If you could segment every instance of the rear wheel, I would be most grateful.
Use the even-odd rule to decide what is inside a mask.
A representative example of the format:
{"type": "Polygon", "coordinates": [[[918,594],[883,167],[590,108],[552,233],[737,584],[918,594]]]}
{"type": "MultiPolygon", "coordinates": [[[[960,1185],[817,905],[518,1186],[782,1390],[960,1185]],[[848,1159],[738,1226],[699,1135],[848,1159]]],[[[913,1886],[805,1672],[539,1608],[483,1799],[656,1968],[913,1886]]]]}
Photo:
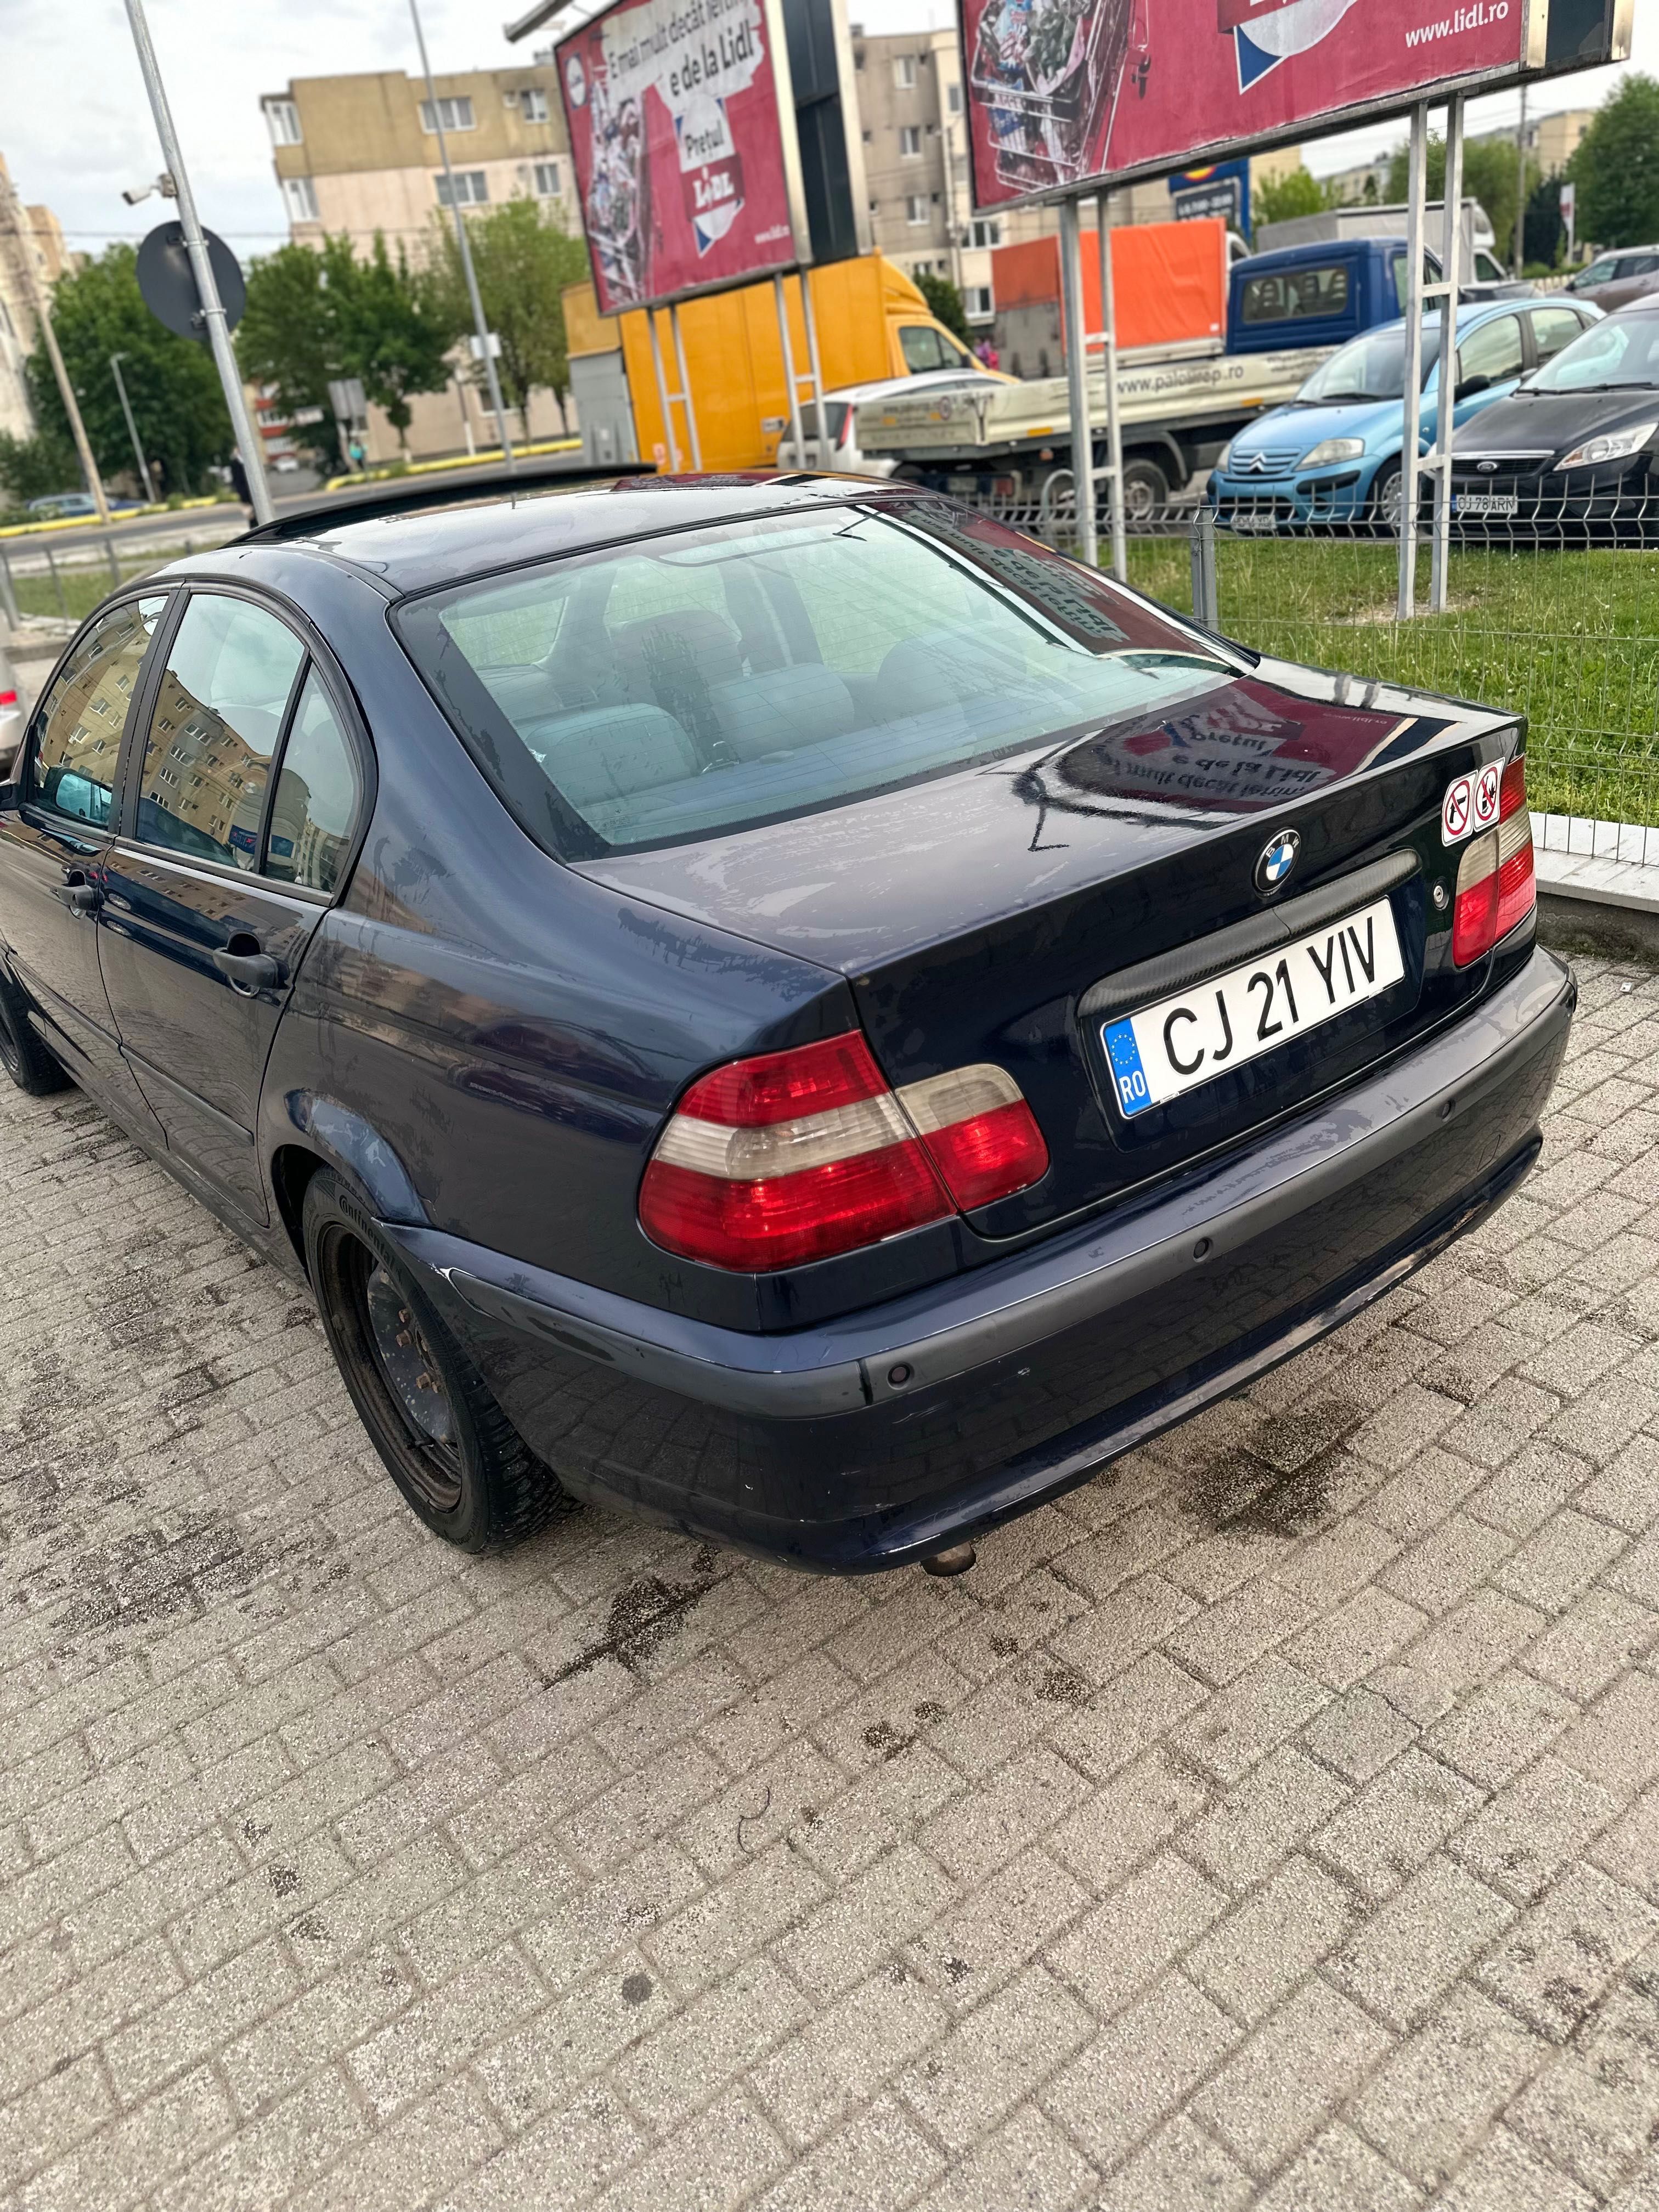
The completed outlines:
{"type": "Polygon", "coordinates": [[[424,1294],[410,1267],[331,1170],[319,1170],[307,1188],[303,1212],[305,1256],[328,1340],[358,1413],[389,1473],[417,1516],[439,1535],[471,1553],[505,1548],[538,1530],[568,1502],[556,1478],[519,1437],[475,1365],[424,1294]]]}
{"type": "Polygon", "coordinates": [[[1123,469],[1123,501],[1126,520],[1130,524],[1143,524],[1160,519],[1171,497],[1170,486],[1164,470],[1155,462],[1142,456],[1126,460],[1123,469]]]}
{"type": "Polygon", "coordinates": [[[3,969],[0,967],[0,1065],[17,1087],[30,1096],[46,1096],[67,1087],[70,1079],[39,1039],[29,1024],[22,996],[3,969]]]}

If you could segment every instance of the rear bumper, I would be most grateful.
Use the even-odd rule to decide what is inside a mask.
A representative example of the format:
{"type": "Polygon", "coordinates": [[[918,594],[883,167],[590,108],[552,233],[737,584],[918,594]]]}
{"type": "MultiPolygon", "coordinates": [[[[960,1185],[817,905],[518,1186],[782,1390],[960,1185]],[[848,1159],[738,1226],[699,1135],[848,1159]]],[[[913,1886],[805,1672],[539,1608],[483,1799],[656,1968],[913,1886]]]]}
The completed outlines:
{"type": "Polygon", "coordinates": [[[1253,1376],[1343,1320],[1505,1196],[1536,1155],[1538,1120],[1559,1062],[1576,995],[1571,975],[1548,952],[1540,951],[1470,1014],[1337,1099],[1177,1187],[919,1293],[799,1333],[763,1337],[726,1330],[592,1289],[429,1230],[390,1226],[523,1435],[579,1494],[800,1565],[846,1572],[898,1564],[1023,1511],[1253,1376]]]}

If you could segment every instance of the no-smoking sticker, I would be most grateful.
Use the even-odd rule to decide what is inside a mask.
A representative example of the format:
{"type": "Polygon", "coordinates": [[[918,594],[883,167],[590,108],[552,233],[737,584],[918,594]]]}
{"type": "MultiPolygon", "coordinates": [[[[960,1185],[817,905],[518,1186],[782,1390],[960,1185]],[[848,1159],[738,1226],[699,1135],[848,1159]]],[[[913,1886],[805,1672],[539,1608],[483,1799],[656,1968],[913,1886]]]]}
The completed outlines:
{"type": "Polygon", "coordinates": [[[1469,834],[1473,823],[1474,803],[1474,776],[1465,775],[1455,780],[1447,788],[1443,803],[1443,841],[1447,845],[1456,843],[1469,834]]]}
{"type": "Polygon", "coordinates": [[[1475,827],[1484,830],[1495,824],[1498,818],[1501,787],[1501,770],[1499,763],[1492,763],[1482,768],[1475,776],[1473,805],[1475,827]]]}

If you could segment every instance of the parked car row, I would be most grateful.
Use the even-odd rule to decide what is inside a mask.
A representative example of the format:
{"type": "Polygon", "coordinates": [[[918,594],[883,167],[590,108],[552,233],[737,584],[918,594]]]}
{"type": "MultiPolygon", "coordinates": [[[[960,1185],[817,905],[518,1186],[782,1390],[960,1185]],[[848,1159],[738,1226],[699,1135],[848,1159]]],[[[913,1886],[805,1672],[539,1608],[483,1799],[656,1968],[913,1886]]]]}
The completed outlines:
{"type": "Polygon", "coordinates": [[[308,1285],[354,1402],[392,1479],[430,1529],[474,1549],[522,1537],[576,1496],[805,1567],[963,1566],[974,1534],[1041,1503],[1340,1323],[1502,1201],[1528,1170],[1575,1000],[1571,975],[1537,942],[1522,729],[1512,715],[1258,659],[993,521],[916,489],[836,477],[734,473],[544,494],[422,487],[274,524],[121,589],[82,628],[46,687],[0,802],[0,1064],[31,1094],[75,1080],[246,1240],[308,1285]]]}
{"type": "MultiPolygon", "coordinates": [[[[1451,520],[1457,535],[1567,544],[1607,537],[1659,539],[1655,471],[1659,465],[1659,294],[1605,317],[1590,301],[1492,302],[1457,311],[1451,520]]],[[[1395,532],[1400,526],[1406,331],[1403,320],[1351,343],[1314,374],[1291,405],[1273,410],[1234,439],[1209,481],[1218,517],[1234,530],[1261,532],[1361,525],[1395,532]]],[[[1432,441],[1443,361],[1439,318],[1425,318],[1419,438],[1425,452],[1432,441]]]]}

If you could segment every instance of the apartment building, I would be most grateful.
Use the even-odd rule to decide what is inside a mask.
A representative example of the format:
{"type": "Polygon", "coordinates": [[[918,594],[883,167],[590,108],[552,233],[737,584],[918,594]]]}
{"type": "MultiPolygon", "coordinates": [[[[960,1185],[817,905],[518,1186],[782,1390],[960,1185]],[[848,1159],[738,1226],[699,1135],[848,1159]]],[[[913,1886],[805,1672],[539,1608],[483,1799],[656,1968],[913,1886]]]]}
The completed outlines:
{"type": "Polygon", "coordinates": [[[23,374],[24,361],[37,343],[38,328],[34,302],[38,295],[48,294],[58,277],[74,265],[58,220],[46,205],[24,204],[15,191],[3,155],[0,154],[0,431],[21,439],[32,435],[36,427],[23,374]]]}
{"type": "MultiPolygon", "coordinates": [[[[438,149],[441,124],[454,176],[455,196],[464,209],[484,209],[516,197],[532,197],[579,235],[580,217],[551,52],[516,67],[436,76],[436,112],[423,81],[394,71],[300,78],[261,101],[292,240],[316,246],[325,234],[348,234],[359,252],[368,252],[377,232],[416,257],[432,242],[434,223],[448,221],[449,189],[438,149]]],[[[418,456],[460,452],[495,443],[494,421],[470,380],[459,377],[446,392],[415,398],[409,449],[418,456]]],[[[565,427],[550,393],[533,399],[528,428],[532,439],[561,434],[565,427]]],[[[368,445],[370,460],[392,458],[401,450],[395,431],[372,410],[368,445]]],[[[268,444],[282,443],[281,426],[265,422],[268,444]]]]}

